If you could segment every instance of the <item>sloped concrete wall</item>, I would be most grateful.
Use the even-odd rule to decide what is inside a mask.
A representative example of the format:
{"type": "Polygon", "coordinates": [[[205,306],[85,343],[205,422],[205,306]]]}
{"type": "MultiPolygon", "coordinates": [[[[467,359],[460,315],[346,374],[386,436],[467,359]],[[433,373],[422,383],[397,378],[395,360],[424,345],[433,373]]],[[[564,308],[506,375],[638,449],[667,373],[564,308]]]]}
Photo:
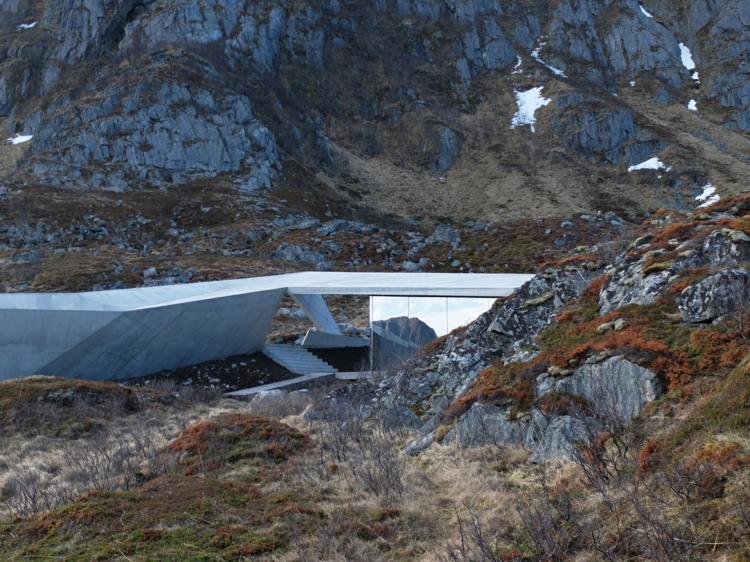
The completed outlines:
{"type": "Polygon", "coordinates": [[[277,289],[133,310],[124,312],[108,312],[0,310],[0,380],[35,374],[42,374],[98,380],[118,379],[146,375],[166,369],[171,369],[238,354],[252,353],[261,349],[284,290],[277,289]]]}

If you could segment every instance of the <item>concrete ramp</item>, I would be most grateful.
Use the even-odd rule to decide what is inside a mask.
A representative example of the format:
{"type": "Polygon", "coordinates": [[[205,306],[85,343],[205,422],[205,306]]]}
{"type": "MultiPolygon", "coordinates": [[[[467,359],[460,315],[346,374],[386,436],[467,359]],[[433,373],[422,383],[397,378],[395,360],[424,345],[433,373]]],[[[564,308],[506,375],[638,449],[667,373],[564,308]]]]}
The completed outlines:
{"type": "Polygon", "coordinates": [[[337,369],[302,347],[298,345],[282,344],[266,344],[262,350],[265,355],[280,365],[292,372],[299,375],[328,374],[336,373],[337,369]]]}

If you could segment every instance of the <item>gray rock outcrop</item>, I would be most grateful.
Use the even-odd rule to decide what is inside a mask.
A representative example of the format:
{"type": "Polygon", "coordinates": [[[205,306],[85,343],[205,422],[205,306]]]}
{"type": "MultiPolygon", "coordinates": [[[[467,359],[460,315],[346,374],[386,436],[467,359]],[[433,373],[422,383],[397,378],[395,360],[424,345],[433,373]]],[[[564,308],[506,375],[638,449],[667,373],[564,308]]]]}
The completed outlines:
{"type": "MultiPolygon", "coordinates": [[[[603,362],[583,365],[567,377],[555,379],[546,374],[539,376],[537,383],[537,396],[541,397],[549,393],[579,397],[592,404],[589,411],[583,406],[579,412],[563,413],[546,413],[535,407],[523,415],[511,415],[510,408],[480,403],[475,403],[445,436],[444,440],[448,442],[455,441],[468,446],[487,445],[513,445],[526,447],[533,450],[532,460],[537,461],[551,458],[570,457],[575,444],[588,438],[601,426],[603,420],[626,423],[639,414],[645,405],[659,397],[664,389],[654,373],[622,357],[612,357],[603,362]]],[[[424,439],[411,445],[410,452],[414,454],[426,446],[424,439]]]]}
{"type": "Polygon", "coordinates": [[[629,421],[640,413],[645,405],[659,397],[663,391],[661,383],[653,372],[618,355],[599,363],[588,363],[576,369],[571,375],[561,378],[556,378],[544,373],[537,380],[536,395],[540,397],[553,392],[559,394],[581,397],[624,422],[629,421]]]}
{"type": "Polygon", "coordinates": [[[35,137],[32,152],[33,167],[36,174],[50,184],[58,184],[85,179],[93,187],[124,189],[133,181],[156,183],[168,182],[179,183],[192,176],[213,176],[222,172],[241,172],[246,176],[245,189],[250,190],[269,186],[280,165],[273,134],[254,118],[249,100],[246,96],[231,95],[216,98],[208,89],[196,89],[175,83],[154,84],[140,83],[131,92],[123,87],[114,87],[107,90],[99,107],[87,107],[75,115],[65,114],[50,118],[35,137]]]}
{"type": "Polygon", "coordinates": [[[502,303],[494,316],[490,329],[493,334],[493,349],[508,354],[533,346],[533,339],[541,330],[552,322],[555,314],[561,310],[564,304],[579,296],[597,274],[597,270],[581,268],[561,269],[553,269],[541,273],[517,291],[513,296],[502,303]]]}
{"type": "MultiPolygon", "coordinates": [[[[639,237],[607,267],[551,268],[541,273],[470,326],[464,334],[452,334],[436,352],[416,362],[392,380],[383,382],[376,395],[386,403],[410,405],[418,410],[423,423],[416,438],[405,447],[408,454],[418,454],[438,439],[468,445],[503,444],[531,448],[533,460],[571,456],[577,441],[592,438],[612,423],[622,428],[665,392],[664,376],[653,371],[646,351],[645,356],[629,353],[627,345],[570,359],[565,367],[531,363],[538,352],[535,338],[567,303],[582,295],[592,278],[604,274],[599,296],[600,314],[608,314],[631,304],[669,303],[676,283],[697,273],[711,271],[682,291],[677,303],[684,321],[692,324],[712,322],[750,307],[750,271],[747,267],[749,237],[743,231],[724,227],[732,215],[741,216],[745,211],[738,207],[701,216],[700,221],[670,229],[674,217],[657,220],[666,230],[639,237]],[[524,363],[515,386],[498,392],[482,390],[477,396],[467,394],[483,369],[499,363],[524,363]],[[676,238],[663,241],[664,232],[674,233],[676,238]],[[470,400],[467,410],[463,410],[462,396],[470,400]],[[525,389],[530,380],[534,383],[531,394],[525,389]]],[[[631,321],[627,315],[598,325],[597,335],[626,330],[631,321]]],[[[572,221],[563,221],[561,228],[572,229],[572,221]]],[[[492,370],[487,376],[505,376],[492,370]]]]}
{"type": "Polygon", "coordinates": [[[727,269],[703,279],[697,283],[684,289],[679,298],[679,308],[685,322],[698,323],[710,322],[728,315],[735,315],[750,312],[750,271],[743,269],[727,269]]]}
{"type": "MultiPolygon", "coordinates": [[[[741,231],[727,228],[719,228],[710,233],[698,248],[690,241],[675,247],[673,252],[677,257],[669,257],[666,250],[651,250],[643,252],[639,258],[628,262],[624,261],[612,269],[609,280],[602,289],[600,295],[600,314],[605,315],[627,304],[650,304],[662,297],[664,291],[676,274],[682,271],[702,267],[712,268],[742,265],[750,259],[750,236],[741,231]]],[[[648,239],[636,241],[637,247],[647,250],[650,246],[648,239]]]]}

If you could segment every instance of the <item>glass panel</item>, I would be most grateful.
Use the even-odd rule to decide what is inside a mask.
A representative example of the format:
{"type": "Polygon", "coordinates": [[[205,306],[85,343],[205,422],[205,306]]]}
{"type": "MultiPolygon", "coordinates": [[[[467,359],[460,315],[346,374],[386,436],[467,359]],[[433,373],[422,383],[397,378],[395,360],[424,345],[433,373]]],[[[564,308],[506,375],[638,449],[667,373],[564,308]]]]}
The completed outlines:
{"type": "Polygon", "coordinates": [[[380,370],[395,368],[406,359],[418,352],[423,346],[457,328],[469,324],[491,308],[495,299],[478,298],[413,297],[371,297],[372,357],[373,368],[380,370]]]}
{"type": "Polygon", "coordinates": [[[448,298],[447,315],[447,333],[461,327],[468,325],[490,309],[494,303],[495,299],[481,298],[466,298],[453,297],[448,298]]]}
{"type": "Polygon", "coordinates": [[[379,370],[394,368],[414,353],[420,347],[410,339],[410,299],[406,297],[371,297],[372,358],[373,368],[379,370]]]}

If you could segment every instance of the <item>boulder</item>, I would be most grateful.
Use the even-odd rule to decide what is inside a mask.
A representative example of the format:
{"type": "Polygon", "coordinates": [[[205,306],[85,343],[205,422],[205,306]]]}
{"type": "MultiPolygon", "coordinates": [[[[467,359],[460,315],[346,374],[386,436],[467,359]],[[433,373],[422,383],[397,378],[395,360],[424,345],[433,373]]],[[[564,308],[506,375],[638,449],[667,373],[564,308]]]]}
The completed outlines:
{"type": "Polygon", "coordinates": [[[679,298],[679,309],[685,322],[696,323],[710,322],[727,315],[743,310],[750,310],[750,273],[744,269],[728,269],[705,278],[697,283],[684,289],[679,298]]]}
{"type": "MultiPolygon", "coordinates": [[[[552,458],[570,458],[575,444],[590,437],[602,424],[602,420],[626,423],[638,415],[646,404],[658,398],[664,390],[657,376],[651,371],[617,355],[597,364],[586,364],[574,370],[571,375],[564,378],[554,378],[546,374],[537,378],[537,397],[552,393],[583,398],[590,406],[578,412],[556,413],[546,413],[536,408],[521,416],[512,416],[510,408],[496,405],[476,403],[465,413],[445,436],[443,441],[459,443],[464,446],[495,445],[511,445],[527,447],[533,451],[531,461],[540,461],[552,458]]],[[[434,439],[436,433],[432,432],[410,444],[411,455],[427,447],[429,438],[434,439]]]]}
{"type": "Polygon", "coordinates": [[[723,228],[714,232],[705,239],[703,246],[703,253],[709,264],[715,267],[728,266],[735,266],[744,262],[750,261],[750,236],[741,231],[727,228],[723,228]]]}
{"type": "Polygon", "coordinates": [[[306,245],[296,245],[284,243],[277,248],[271,258],[286,261],[307,263],[315,265],[321,270],[328,267],[328,263],[324,255],[314,250],[306,245]]]}
{"type": "Polygon", "coordinates": [[[456,246],[460,245],[461,241],[461,237],[459,232],[448,225],[444,224],[439,224],[431,235],[426,239],[426,243],[429,244],[445,243],[446,242],[456,246]]]}
{"type": "Polygon", "coordinates": [[[541,375],[537,380],[537,397],[553,392],[558,394],[575,396],[583,398],[595,408],[626,422],[637,416],[645,405],[659,397],[663,391],[662,385],[655,373],[620,356],[614,356],[600,363],[585,364],[575,369],[570,376],[563,378],[555,378],[548,375],[541,375]]]}
{"type": "MultiPolygon", "coordinates": [[[[590,421],[566,415],[560,416],[548,416],[536,409],[519,419],[512,419],[508,409],[491,405],[475,404],[445,436],[443,442],[453,442],[469,447],[486,445],[527,447],[533,451],[530,461],[535,462],[556,458],[571,458],[574,444],[583,440],[589,435],[588,426],[590,421]]],[[[417,454],[426,448],[425,437],[410,444],[410,454],[417,454]]]]}

